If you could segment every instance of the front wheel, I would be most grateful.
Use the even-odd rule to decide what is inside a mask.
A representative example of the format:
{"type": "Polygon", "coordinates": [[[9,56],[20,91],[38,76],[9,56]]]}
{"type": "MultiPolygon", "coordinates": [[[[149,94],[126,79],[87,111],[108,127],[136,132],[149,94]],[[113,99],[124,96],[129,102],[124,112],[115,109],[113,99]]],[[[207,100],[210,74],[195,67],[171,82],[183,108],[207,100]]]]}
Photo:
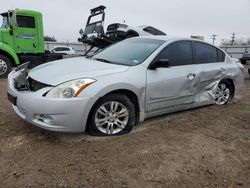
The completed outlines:
{"type": "Polygon", "coordinates": [[[6,78],[8,75],[10,71],[11,73],[12,68],[12,64],[10,59],[7,57],[3,55],[0,55],[0,78],[6,78]]]}
{"type": "Polygon", "coordinates": [[[120,94],[111,94],[100,99],[94,106],[91,112],[91,116],[88,127],[88,130],[91,135],[106,136],[119,135],[124,134],[130,132],[132,128],[135,123],[135,109],[133,104],[127,96],[120,94]]]}
{"type": "Polygon", "coordinates": [[[226,81],[221,81],[218,85],[216,89],[215,98],[215,104],[220,105],[224,105],[228,103],[233,96],[233,89],[231,83],[225,80],[226,81]]]}

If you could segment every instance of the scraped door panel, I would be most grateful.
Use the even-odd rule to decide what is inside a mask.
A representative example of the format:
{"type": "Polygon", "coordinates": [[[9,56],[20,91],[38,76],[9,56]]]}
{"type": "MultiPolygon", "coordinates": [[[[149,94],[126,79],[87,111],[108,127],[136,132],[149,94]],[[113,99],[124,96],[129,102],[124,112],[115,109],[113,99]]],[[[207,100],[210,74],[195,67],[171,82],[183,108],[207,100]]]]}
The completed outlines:
{"type": "Polygon", "coordinates": [[[167,68],[160,68],[156,70],[148,70],[147,75],[147,81],[146,104],[146,109],[148,113],[161,110],[169,108],[177,107],[181,105],[189,104],[193,103],[194,95],[196,91],[195,85],[196,81],[196,74],[194,71],[196,65],[187,65],[183,66],[178,66],[167,68]]]}
{"type": "Polygon", "coordinates": [[[199,73],[197,81],[197,92],[200,92],[210,90],[216,85],[217,85],[220,80],[226,75],[227,69],[225,65],[227,63],[211,63],[209,64],[203,64],[197,65],[197,69],[199,70],[199,73]]]}

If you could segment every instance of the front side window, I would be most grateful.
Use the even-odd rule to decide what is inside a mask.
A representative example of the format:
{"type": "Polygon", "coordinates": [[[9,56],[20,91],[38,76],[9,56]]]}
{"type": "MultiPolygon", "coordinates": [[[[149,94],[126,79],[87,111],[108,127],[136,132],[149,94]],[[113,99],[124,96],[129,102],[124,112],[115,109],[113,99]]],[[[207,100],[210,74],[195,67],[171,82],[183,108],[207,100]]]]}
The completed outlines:
{"type": "Polygon", "coordinates": [[[166,47],[160,54],[158,58],[159,59],[168,59],[169,61],[169,66],[170,66],[189,65],[193,63],[192,54],[192,42],[190,41],[178,41],[180,42],[175,42],[166,47]]]}
{"type": "Polygon", "coordinates": [[[196,61],[196,63],[200,64],[211,63],[217,62],[217,48],[213,47],[213,46],[203,43],[199,42],[195,42],[196,61]]]}
{"type": "Polygon", "coordinates": [[[27,28],[35,28],[35,18],[30,16],[25,16],[17,15],[17,16],[16,18],[18,27],[27,28]]]}
{"type": "Polygon", "coordinates": [[[156,49],[162,45],[165,41],[161,40],[154,39],[138,38],[131,38],[115,44],[105,49],[92,57],[94,59],[105,62],[114,64],[118,64],[132,66],[137,65],[141,63],[147,59],[156,49]]]}

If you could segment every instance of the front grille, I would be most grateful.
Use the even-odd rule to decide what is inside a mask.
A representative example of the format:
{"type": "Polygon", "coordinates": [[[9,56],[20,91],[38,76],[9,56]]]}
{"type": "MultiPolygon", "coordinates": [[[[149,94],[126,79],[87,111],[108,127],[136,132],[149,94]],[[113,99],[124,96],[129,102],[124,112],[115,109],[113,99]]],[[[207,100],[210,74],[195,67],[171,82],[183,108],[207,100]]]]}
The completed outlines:
{"type": "Polygon", "coordinates": [[[34,91],[33,92],[37,91],[46,87],[50,87],[51,86],[37,81],[33,79],[30,77],[28,79],[29,87],[30,91],[34,91]]]}

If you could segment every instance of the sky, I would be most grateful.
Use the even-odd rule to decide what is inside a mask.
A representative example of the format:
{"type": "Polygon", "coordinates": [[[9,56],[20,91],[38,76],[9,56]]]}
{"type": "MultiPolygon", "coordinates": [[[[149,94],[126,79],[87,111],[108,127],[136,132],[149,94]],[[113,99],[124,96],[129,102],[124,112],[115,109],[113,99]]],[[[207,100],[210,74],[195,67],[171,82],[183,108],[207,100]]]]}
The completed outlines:
{"type": "Polygon", "coordinates": [[[39,11],[43,13],[44,31],[45,35],[53,36],[59,41],[78,41],[80,27],[84,29],[91,8],[101,5],[107,6],[106,12],[105,29],[109,24],[118,22],[122,23],[125,19],[125,23],[132,26],[145,25],[151,25],[163,31],[171,36],[180,36],[189,37],[192,35],[200,35],[205,36],[205,41],[212,42],[211,35],[216,33],[217,37],[216,43],[219,43],[221,38],[231,39],[232,33],[236,33],[236,38],[250,37],[250,0],[125,0],[40,0],[0,0],[0,12],[4,12],[8,10],[17,8],[24,9],[30,9],[39,11]]]}

